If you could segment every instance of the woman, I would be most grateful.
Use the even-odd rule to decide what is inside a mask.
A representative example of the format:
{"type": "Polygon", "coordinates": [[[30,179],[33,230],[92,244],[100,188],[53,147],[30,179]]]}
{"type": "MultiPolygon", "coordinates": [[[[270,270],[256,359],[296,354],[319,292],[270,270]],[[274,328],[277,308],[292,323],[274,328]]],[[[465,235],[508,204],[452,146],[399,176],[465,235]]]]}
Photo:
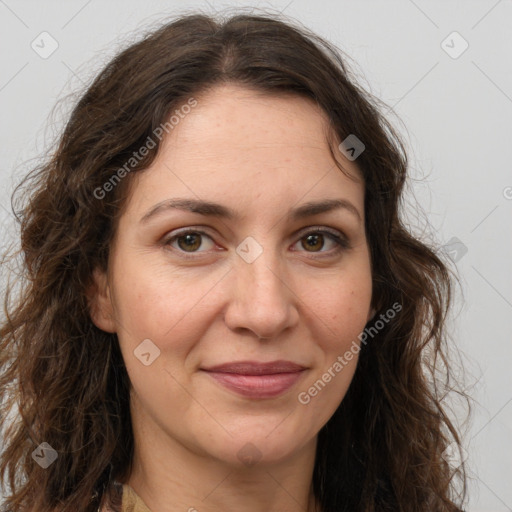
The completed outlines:
{"type": "Polygon", "coordinates": [[[434,371],[436,361],[445,360],[444,322],[450,299],[450,274],[436,252],[407,232],[398,213],[408,164],[402,143],[378,109],[378,102],[352,82],[340,53],[316,35],[270,16],[234,16],[222,22],[204,15],[188,15],[164,26],[113,58],[76,105],[54,155],[25,182],[31,187],[20,219],[26,286],[8,306],[8,318],[1,330],[1,385],[5,446],[0,467],[10,486],[5,508],[11,511],[181,510],[314,511],[458,511],[465,494],[464,465],[454,466],[446,454],[460,448],[459,435],[443,409],[434,371]]]}

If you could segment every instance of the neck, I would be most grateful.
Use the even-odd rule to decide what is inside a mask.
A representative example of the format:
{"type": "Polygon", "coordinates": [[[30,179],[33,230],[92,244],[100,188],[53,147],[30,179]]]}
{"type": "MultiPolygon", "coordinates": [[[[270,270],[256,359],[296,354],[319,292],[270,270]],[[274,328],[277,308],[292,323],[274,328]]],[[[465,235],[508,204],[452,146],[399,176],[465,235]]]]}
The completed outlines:
{"type": "Polygon", "coordinates": [[[125,480],[152,511],[165,512],[187,511],[192,512],[223,512],[228,509],[247,512],[320,512],[319,504],[314,495],[312,481],[316,449],[316,437],[299,450],[283,460],[267,461],[263,458],[251,467],[220,460],[180,443],[155,425],[144,424],[144,428],[135,421],[133,425],[135,450],[131,472],[125,480]]]}

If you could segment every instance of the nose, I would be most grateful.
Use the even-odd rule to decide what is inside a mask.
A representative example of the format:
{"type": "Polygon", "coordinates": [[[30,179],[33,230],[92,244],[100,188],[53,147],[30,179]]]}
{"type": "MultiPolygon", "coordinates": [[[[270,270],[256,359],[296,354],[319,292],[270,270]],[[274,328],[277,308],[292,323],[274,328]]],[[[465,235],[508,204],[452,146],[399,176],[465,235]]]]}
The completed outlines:
{"type": "Polygon", "coordinates": [[[277,256],[269,250],[265,249],[251,264],[237,255],[231,275],[232,283],[231,295],[225,316],[225,322],[230,329],[240,334],[244,331],[250,331],[260,338],[275,338],[283,331],[292,327],[298,322],[299,316],[296,306],[297,296],[293,289],[290,276],[283,270],[284,266],[277,256]]]}

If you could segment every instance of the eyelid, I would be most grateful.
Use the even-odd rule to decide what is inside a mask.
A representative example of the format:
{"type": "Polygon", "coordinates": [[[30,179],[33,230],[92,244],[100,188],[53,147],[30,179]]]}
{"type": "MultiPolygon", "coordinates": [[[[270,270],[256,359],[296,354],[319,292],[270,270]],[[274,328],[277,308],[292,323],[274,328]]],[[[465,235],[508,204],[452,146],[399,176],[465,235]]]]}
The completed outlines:
{"type": "Polygon", "coordinates": [[[300,230],[299,230],[295,236],[300,236],[298,235],[313,233],[317,232],[322,233],[327,233],[334,236],[334,237],[347,242],[348,244],[348,238],[343,231],[325,226],[309,226],[300,230]]]}
{"type": "MultiPolygon", "coordinates": [[[[310,253],[313,258],[325,258],[339,255],[343,251],[347,251],[351,249],[352,245],[349,238],[346,236],[344,232],[337,229],[330,228],[326,226],[309,226],[298,232],[296,236],[297,240],[294,244],[299,242],[306,235],[318,233],[327,234],[336,245],[334,249],[327,251],[314,252],[310,253]]],[[[303,253],[308,251],[299,251],[303,253]]]]}
{"type": "MultiPolygon", "coordinates": [[[[327,234],[337,246],[336,248],[328,251],[310,252],[313,258],[331,257],[338,254],[342,251],[351,249],[351,244],[349,239],[343,231],[325,226],[308,226],[296,232],[293,236],[296,240],[293,245],[297,243],[306,235],[318,233],[323,234],[327,234]]],[[[177,239],[189,233],[197,234],[210,238],[214,244],[218,246],[215,241],[213,236],[203,227],[188,226],[172,232],[172,236],[164,236],[161,241],[163,246],[168,247],[177,239]]],[[[171,248],[171,250],[178,252],[180,256],[189,259],[195,259],[204,253],[208,253],[208,251],[190,252],[191,253],[177,249],[171,248]]],[[[294,251],[297,252],[309,252],[307,251],[294,251]]]]}
{"type": "MultiPolygon", "coordinates": [[[[160,241],[161,245],[167,248],[177,239],[186,235],[190,233],[197,234],[201,235],[202,237],[206,237],[210,238],[213,244],[217,246],[213,236],[203,227],[188,226],[183,228],[172,231],[172,235],[170,234],[164,236],[160,241]]],[[[199,257],[194,255],[199,255],[209,251],[202,251],[193,253],[188,253],[179,249],[175,249],[171,247],[172,252],[177,252],[183,257],[189,259],[193,259],[199,257]]]]}

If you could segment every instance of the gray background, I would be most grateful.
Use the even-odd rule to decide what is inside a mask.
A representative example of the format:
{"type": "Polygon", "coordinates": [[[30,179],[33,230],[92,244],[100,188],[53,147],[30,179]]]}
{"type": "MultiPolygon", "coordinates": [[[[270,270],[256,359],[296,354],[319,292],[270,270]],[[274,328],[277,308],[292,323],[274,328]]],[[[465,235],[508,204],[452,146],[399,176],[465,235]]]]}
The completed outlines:
{"type": "MultiPolygon", "coordinates": [[[[1,41],[0,92],[1,121],[0,132],[0,223],[12,235],[9,196],[13,186],[35,158],[45,152],[62,125],[70,104],[66,102],[50,116],[56,101],[84,86],[111,56],[146,26],[196,7],[206,12],[237,6],[262,8],[292,16],[351,55],[356,64],[351,64],[364,87],[394,108],[388,114],[408,143],[412,177],[407,200],[411,228],[446,247],[446,254],[455,259],[462,286],[450,325],[454,344],[460,349],[466,374],[465,387],[474,399],[473,416],[465,438],[470,468],[470,512],[512,511],[512,390],[510,372],[512,360],[512,273],[511,269],[512,157],[512,0],[452,1],[401,0],[391,1],[320,1],[294,0],[246,3],[242,2],[124,1],[77,0],[43,2],[0,0],[0,35],[1,41]],[[41,52],[51,50],[51,39],[39,35],[46,30],[59,45],[54,53],[43,59],[31,46],[33,40],[41,52]],[[451,34],[457,30],[463,40],[451,34]],[[403,125],[392,115],[395,111],[403,125]],[[470,46],[459,55],[466,43],[470,46]]],[[[10,239],[2,233],[2,247],[10,239]]]]}

